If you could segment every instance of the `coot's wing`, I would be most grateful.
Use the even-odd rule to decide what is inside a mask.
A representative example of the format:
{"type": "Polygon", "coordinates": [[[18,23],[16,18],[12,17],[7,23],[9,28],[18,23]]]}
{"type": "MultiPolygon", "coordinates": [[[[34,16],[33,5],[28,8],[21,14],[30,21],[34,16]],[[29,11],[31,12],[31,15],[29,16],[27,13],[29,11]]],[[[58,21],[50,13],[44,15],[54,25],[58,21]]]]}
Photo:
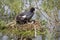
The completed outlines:
{"type": "Polygon", "coordinates": [[[17,16],[18,19],[23,20],[27,17],[26,16],[27,12],[22,12],[24,13],[21,13],[18,15],[17,16]]]}

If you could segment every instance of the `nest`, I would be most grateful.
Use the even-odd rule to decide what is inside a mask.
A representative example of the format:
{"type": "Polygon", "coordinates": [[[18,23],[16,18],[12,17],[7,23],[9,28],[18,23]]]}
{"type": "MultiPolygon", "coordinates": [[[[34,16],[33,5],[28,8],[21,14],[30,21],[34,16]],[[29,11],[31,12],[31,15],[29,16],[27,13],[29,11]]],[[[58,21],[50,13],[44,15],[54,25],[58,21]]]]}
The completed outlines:
{"type": "Polygon", "coordinates": [[[32,24],[32,23],[23,24],[19,25],[21,24],[16,24],[16,22],[14,21],[9,23],[8,22],[7,27],[11,29],[16,28],[18,28],[20,30],[34,30],[34,26],[37,30],[42,28],[40,23],[41,22],[37,21],[36,22],[32,24]]]}
{"type": "Polygon", "coordinates": [[[22,37],[26,37],[29,36],[29,37],[34,37],[34,34],[35,34],[35,28],[40,34],[44,34],[45,32],[44,32],[44,28],[42,28],[41,23],[39,21],[35,21],[35,23],[32,24],[33,23],[21,24],[21,25],[20,24],[16,24],[16,21],[11,22],[6,25],[8,27],[8,31],[10,32],[8,34],[11,32],[12,33],[13,32],[15,35],[19,36],[19,39],[22,36],[22,37]],[[18,32],[17,31],[15,32],[14,29],[16,29],[16,28],[18,29],[18,32]],[[17,35],[16,33],[18,33],[17,35]],[[22,31],[24,31],[22,32],[22,31]],[[30,31],[32,31],[30,32],[30,31]],[[31,33],[32,32],[32,34],[31,33]],[[19,33],[21,33],[19,34],[19,33]],[[27,31],[27,32],[26,32],[27,31]],[[24,32],[24,33],[23,32],[24,32]],[[41,33],[42,32],[42,33],[41,33]],[[33,35],[32,35],[33,34],[33,35]]]}

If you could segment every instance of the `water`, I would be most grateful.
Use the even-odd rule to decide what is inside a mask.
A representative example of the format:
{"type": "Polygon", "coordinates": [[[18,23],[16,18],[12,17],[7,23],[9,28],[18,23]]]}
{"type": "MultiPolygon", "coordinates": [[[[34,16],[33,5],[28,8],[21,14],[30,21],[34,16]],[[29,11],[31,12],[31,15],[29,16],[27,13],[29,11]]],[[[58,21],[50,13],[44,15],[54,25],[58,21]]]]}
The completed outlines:
{"type": "Polygon", "coordinates": [[[36,38],[31,39],[33,40],[42,40],[42,35],[38,36],[36,36],[36,38]]]}
{"type": "Polygon", "coordinates": [[[60,40],[60,37],[57,39],[60,40]]]}
{"type": "Polygon", "coordinates": [[[2,36],[2,33],[0,33],[0,40],[1,40],[2,36]]]}
{"type": "Polygon", "coordinates": [[[9,37],[6,35],[5,34],[2,38],[2,40],[9,40],[9,37]]]}
{"type": "MultiPolygon", "coordinates": [[[[0,33],[0,40],[13,40],[17,40],[16,36],[12,37],[12,39],[8,36],[6,35],[2,35],[2,33],[0,33]]],[[[44,40],[41,38],[44,36],[40,35],[38,37],[37,35],[34,39],[33,37],[32,40],[44,40]]],[[[60,40],[60,37],[58,37],[57,40],[60,40]]],[[[43,39],[46,40],[47,40],[47,38],[43,39]]]]}
{"type": "MultiPolygon", "coordinates": [[[[17,40],[16,36],[12,37],[12,39],[8,36],[6,35],[2,35],[4,34],[0,33],[0,40],[13,40],[17,40]]],[[[40,36],[36,36],[35,38],[32,38],[32,40],[42,40],[42,35],[38,35],[40,36]]]]}
{"type": "MultiPolygon", "coordinates": [[[[17,40],[16,37],[15,37],[11,39],[6,35],[2,35],[2,33],[0,33],[0,40],[17,40]]],[[[42,35],[38,36],[37,36],[31,40],[42,40],[42,35]]]]}

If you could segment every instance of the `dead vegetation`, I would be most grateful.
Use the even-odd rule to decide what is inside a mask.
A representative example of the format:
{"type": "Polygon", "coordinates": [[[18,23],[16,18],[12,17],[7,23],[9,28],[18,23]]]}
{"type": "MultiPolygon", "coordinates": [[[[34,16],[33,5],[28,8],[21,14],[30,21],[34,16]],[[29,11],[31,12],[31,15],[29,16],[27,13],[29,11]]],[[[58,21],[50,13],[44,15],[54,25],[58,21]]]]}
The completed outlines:
{"type": "Polygon", "coordinates": [[[33,25],[32,23],[23,24],[19,25],[21,24],[16,24],[16,22],[14,21],[9,23],[8,22],[7,26],[9,29],[16,28],[20,29],[21,30],[33,30],[35,26],[36,28],[37,29],[41,29],[41,25],[40,22],[36,21],[33,25]]]}

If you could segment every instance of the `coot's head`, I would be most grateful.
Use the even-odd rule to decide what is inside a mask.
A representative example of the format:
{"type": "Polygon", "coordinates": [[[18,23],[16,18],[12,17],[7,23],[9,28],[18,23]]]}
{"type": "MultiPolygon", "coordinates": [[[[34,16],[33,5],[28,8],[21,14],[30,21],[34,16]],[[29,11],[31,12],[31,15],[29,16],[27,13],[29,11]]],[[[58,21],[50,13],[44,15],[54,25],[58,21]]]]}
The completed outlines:
{"type": "Polygon", "coordinates": [[[32,6],[30,9],[30,12],[34,12],[35,10],[34,6],[33,8],[32,6]]]}

